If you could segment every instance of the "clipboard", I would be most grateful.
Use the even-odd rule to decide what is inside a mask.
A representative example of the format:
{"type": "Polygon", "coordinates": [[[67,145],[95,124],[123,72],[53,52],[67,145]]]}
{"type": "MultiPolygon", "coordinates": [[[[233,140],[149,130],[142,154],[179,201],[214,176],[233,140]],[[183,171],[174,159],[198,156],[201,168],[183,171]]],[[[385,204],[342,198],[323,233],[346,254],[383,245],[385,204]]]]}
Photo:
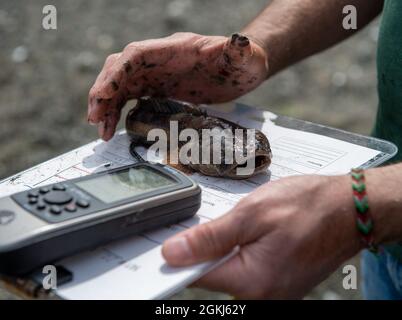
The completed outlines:
{"type": "MultiPolygon", "coordinates": [[[[275,115],[277,116],[273,121],[275,124],[282,127],[321,135],[372,149],[380,151],[380,154],[364,163],[360,168],[367,169],[377,167],[385,163],[394,157],[398,152],[398,147],[393,143],[389,141],[373,137],[350,132],[332,127],[294,118],[278,114],[275,115]]],[[[248,114],[261,114],[261,110],[242,103],[235,103],[235,112],[238,112],[248,114]]]]}
{"type": "MultiPolygon", "coordinates": [[[[233,114],[246,116],[254,121],[264,123],[268,118],[278,126],[285,128],[312,133],[332,138],[350,143],[356,145],[373,149],[380,153],[360,166],[365,169],[376,167],[385,163],[397,154],[398,150],[395,144],[384,140],[353,133],[338,129],[314,123],[285,116],[275,114],[240,103],[222,105],[214,111],[218,111],[220,116],[224,116],[226,110],[227,115],[233,114]]],[[[0,276],[0,280],[9,291],[17,295],[26,299],[59,299],[56,292],[51,290],[44,290],[41,287],[41,276],[39,270],[24,278],[12,278],[4,276],[0,276]]],[[[63,276],[65,281],[71,280],[74,275],[70,274],[68,270],[63,270],[63,276]]],[[[210,111],[210,106],[206,108],[210,111]]]]}

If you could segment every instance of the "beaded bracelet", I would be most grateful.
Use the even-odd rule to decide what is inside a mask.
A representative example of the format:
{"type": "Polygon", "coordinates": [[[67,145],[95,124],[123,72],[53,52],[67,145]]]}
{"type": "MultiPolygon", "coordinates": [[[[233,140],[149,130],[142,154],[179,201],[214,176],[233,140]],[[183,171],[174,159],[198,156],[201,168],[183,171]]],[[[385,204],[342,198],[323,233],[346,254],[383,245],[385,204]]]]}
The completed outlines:
{"type": "Polygon", "coordinates": [[[357,228],[360,233],[362,237],[362,241],[369,251],[374,253],[378,253],[378,248],[374,240],[373,233],[373,229],[374,225],[369,209],[368,196],[367,196],[365,180],[364,170],[360,169],[352,169],[351,172],[352,181],[353,197],[354,202],[357,214],[357,228]]]}

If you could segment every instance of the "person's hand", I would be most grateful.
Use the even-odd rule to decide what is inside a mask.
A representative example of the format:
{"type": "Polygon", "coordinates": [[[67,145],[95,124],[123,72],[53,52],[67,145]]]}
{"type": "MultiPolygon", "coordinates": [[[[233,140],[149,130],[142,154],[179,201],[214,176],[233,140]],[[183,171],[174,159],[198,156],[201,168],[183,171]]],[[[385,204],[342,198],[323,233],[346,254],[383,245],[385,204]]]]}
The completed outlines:
{"type": "Polygon", "coordinates": [[[186,266],[222,257],[238,246],[239,253],[200,280],[195,285],[218,291],[230,293],[238,298],[266,298],[277,299],[302,298],[316,285],[322,281],[341,264],[361,249],[361,243],[355,224],[355,217],[349,176],[328,177],[320,176],[305,176],[287,178],[265,184],[243,199],[228,213],[219,219],[190,229],[167,240],[164,244],[162,253],[168,264],[175,266],[186,266]]]}
{"type": "Polygon", "coordinates": [[[218,36],[206,36],[190,33],[178,33],[166,38],[131,43],[120,53],[113,54],[108,57],[89,94],[88,105],[88,121],[93,124],[98,124],[99,135],[105,140],[109,140],[113,135],[120,117],[120,113],[127,100],[147,96],[173,98],[195,103],[216,103],[230,101],[254,89],[267,78],[268,68],[266,52],[258,45],[243,35],[235,34],[229,38],[218,36]]]}

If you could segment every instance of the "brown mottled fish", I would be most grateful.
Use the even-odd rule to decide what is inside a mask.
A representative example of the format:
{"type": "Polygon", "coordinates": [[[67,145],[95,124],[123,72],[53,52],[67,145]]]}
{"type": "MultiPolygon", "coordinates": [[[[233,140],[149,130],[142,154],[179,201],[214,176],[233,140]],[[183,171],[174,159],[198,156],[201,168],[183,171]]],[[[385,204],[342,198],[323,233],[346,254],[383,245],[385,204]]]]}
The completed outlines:
{"type": "MultiPolygon", "coordinates": [[[[178,133],[185,129],[190,128],[197,130],[200,141],[199,146],[202,147],[202,129],[212,129],[219,134],[221,133],[225,136],[224,130],[229,129],[232,134],[231,149],[224,150],[229,147],[228,144],[221,141],[221,163],[202,164],[200,160],[181,165],[201,173],[205,175],[235,179],[244,179],[266,171],[271,162],[272,155],[269,142],[266,136],[260,130],[255,130],[255,143],[252,145],[247,145],[247,141],[245,133],[242,138],[235,136],[235,129],[247,129],[235,123],[221,118],[210,116],[198,106],[191,104],[168,99],[140,98],[136,105],[128,114],[126,120],[126,129],[129,136],[136,145],[151,146],[155,141],[147,141],[148,132],[153,129],[163,129],[166,133],[169,147],[170,125],[170,121],[177,121],[178,125],[178,133]],[[244,157],[251,148],[255,149],[255,152],[248,152],[252,157],[251,159],[244,158],[242,163],[237,163],[235,155],[231,164],[225,164],[225,151],[234,152],[233,150],[241,150],[244,157]],[[255,161],[255,169],[248,174],[238,174],[237,169],[246,166],[248,161],[255,161]]],[[[180,149],[187,142],[179,142],[178,148],[180,149]]],[[[200,158],[202,153],[199,149],[200,158]]]]}

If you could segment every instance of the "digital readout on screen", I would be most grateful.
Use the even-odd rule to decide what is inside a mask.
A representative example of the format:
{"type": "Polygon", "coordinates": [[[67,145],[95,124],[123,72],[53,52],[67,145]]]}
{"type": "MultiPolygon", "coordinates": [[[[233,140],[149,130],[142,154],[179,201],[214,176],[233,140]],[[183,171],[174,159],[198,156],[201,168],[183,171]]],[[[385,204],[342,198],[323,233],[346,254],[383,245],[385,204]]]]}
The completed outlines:
{"type": "Polygon", "coordinates": [[[173,179],[147,167],[135,167],[122,171],[101,176],[76,183],[78,187],[79,187],[100,200],[106,203],[110,203],[123,200],[147,192],[153,191],[177,183],[173,179]]]}

